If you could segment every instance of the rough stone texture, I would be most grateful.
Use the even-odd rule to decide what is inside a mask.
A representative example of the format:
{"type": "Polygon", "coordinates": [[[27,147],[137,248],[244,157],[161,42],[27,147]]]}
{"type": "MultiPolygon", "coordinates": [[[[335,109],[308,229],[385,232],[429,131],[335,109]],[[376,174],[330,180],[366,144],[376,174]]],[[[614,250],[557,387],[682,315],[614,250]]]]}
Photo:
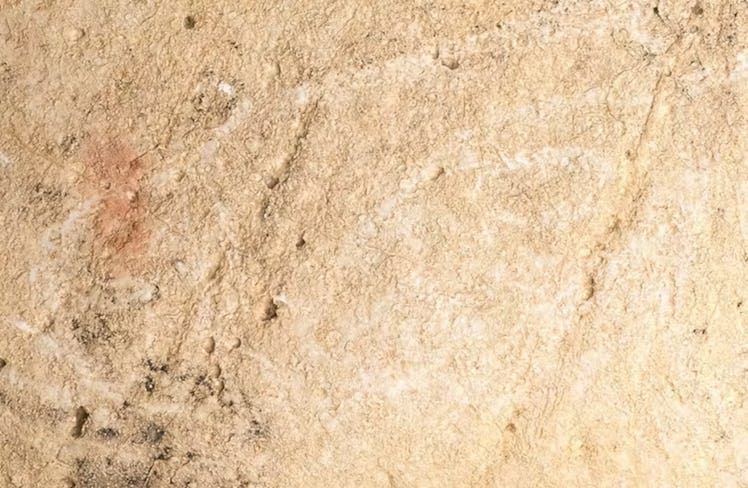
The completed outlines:
{"type": "Polygon", "coordinates": [[[737,0],[320,1],[278,2],[111,0],[0,0],[0,343],[0,487],[397,487],[748,486],[748,338],[746,334],[748,259],[748,121],[748,2],[737,0]]]}

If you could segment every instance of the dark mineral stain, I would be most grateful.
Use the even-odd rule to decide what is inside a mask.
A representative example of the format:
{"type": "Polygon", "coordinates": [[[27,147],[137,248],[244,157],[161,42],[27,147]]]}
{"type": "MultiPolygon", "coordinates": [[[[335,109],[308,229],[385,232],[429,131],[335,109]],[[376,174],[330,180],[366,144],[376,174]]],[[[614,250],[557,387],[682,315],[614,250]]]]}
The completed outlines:
{"type": "Polygon", "coordinates": [[[88,346],[104,343],[112,339],[114,335],[108,323],[107,316],[102,313],[92,313],[94,314],[71,319],[71,329],[76,340],[83,345],[88,346]]]}
{"type": "Polygon", "coordinates": [[[111,428],[101,428],[96,431],[96,436],[103,440],[110,440],[115,438],[119,436],[119,433],[115,430],[111,428]]]}
{"type": "Polygon", "coordinates": [[[141,432],[144,440],[152,444],[156,444],[160,442],[163,438],[165,434],[164,428],[157,424],[151,422],[144,427],[141,432]]]}
{"type": "Polygon", "coordinates": [[[158,362],[153,361],[148,357],[145,361],[146,366],[150,371],[155,373],[157,372],[168,373],[168,365],[158,362]]]}
{"type": "Polygon", "coordinates": [[[171,459],[172,455],[172,448],[167,446],[165,447],[164,447],[155,455],[153,459],[158,460],[167,460],[171,459]]]}
{"type": "Polygon", "coordinates": [[[255,419],[250,421],[249,429],[246,431],[250,441],[257,441],[267,439],[269,436],[268,426],[255,419]]]}
{"type": "Polygon", "coordinates": [[[76,481],[74,487],[79,488],[98,488],[109,487],[113,488],[130,487],[141,487],[146,486],[150,466],[144,463],[123,462],[117,459],[108,458],[90,458],[77,459],[75,474],[76,481]]]}

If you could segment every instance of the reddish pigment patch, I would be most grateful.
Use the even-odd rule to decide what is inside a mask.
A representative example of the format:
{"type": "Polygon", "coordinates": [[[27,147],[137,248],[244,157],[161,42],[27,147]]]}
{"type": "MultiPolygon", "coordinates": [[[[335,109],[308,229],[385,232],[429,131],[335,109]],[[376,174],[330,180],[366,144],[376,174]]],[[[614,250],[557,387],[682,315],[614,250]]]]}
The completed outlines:
{"type": "Polygon", "coordinates": [[[144,161],[128,144],[113,138],[92,137],[84,149],[84,156],[86,193],[99,200],[98,208],[94,218],[94,250],[98,258],[104,260],[113,272],[129,269],[141,258],[147,244],[148,234],[145,225],[146,208],[141,186],[144,175],[144,161]]]}

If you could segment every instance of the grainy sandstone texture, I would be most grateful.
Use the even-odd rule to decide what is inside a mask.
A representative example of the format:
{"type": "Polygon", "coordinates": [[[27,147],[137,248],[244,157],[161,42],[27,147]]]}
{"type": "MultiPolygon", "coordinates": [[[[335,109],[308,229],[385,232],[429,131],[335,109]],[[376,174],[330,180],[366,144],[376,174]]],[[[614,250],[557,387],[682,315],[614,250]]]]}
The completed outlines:
{"type": "Polygon", "coordinates": [[[0,487],[455,487],[748,486],[748,138],[748,2],[741,0],[268,1],[190,0],[0,0],[0,421],[0,487]]]}

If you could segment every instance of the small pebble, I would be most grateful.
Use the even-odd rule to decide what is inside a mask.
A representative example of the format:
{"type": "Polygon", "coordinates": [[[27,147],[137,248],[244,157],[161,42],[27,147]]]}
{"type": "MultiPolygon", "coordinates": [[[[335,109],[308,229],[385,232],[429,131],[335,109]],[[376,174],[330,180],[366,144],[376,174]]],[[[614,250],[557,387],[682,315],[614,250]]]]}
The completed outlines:
{"type": "Polygon", "coordinates": [[[263,181],[267,188],[272,189],[276,187],[279,182],[279,178],[272,176],[265,176],[264,178],[263,176],[263,181]]]}
{"type": "Polygon", "coordinates": [[[74,424],[71,430],[71,436],[75,438],[79,438],[83,435],[85,426],[89,418],[89,413],[83,406],[79,406],[74,413],[74,424]]]}
{"type": "Polygon", "coordinates": [[[584,278],[580,292],[580,297],[583,301],[587,301],[593,296],[594,292],[594,288],[595,284],[593,276],[589,275],[584,278]]]}
{"type": "Polygon", "coordinates": [[[214,364],[210,366],[209,371],[209,375],[212,377],[216,378],[220,377],[221,373],[221,369],[219,365],[215,364],[214,364]]]}
{"type": "Polygon", "coordinates": [[[191,15],[187,15],[184,19],[183,24],[184,28],[189,30],[194,28],[196,24],[195,18],[191,15]]]}
{"type": "Polygon", "coordinates": [[[74,27],[70,27],[66,29],[63,33],[64,37],[68,42],[72,43],[76,42],[82,38],[86,34],[82,29],[74,27]]]}
{"type": "Polygon", "coordinates": [[[271,61],[265,65],[262,81],[264,87],[266,88],[270,86],[274,81],[280,77],[281,70],[279,65],[276,61],[271,61]]]}
{"type": "Polygon", "coordinates": [[[175,269],[179,274],[183,276],[187,274],[188,270],[187,266],[186,265],[182,260],[178,259],[173,262],[173,265],[175,269]]]}
{"type": "Polygon", "coordinates": [[[436,180],[445,173],[444,167],[438,166],[432,166],[425,168],[422,172],[422,178],[427,181],[434,181],[436,180]]]}
{"type": "Polygon", "coordinates": [[[266,63],[264,67],[265,74],[266,78],[270,79],[275,78],[279,76],[281,72],[280,65],[277,61],[273,60],[266,63]]]}
{"type": "Polygon", "coordinates": [[[440,54],[440,49],[438,45],[439,44],[437,44],[433,46],[431,53],[432,59],[436,60],[437,59],[439,58],[440,54]]]}
{"type": "Polygon", "coordinates": [[[209,354],[213,353],[215,349],[215,341],[213,337],[210,337],[204,341],[203,347],[204,351],[209,354]]]}
{"type": "Polygon", "coordinates": [[[269,321],[277,318],[277,314],[278,306],[271,298],[265,302],[261,318],[264,321],[269,321]]]}
{"type": "Polygon", "coordinates": [[[451,70],[455,70],[459,67],[459,63],[457,59],[451,56],[440,59],[441,60],[441,64],[451,70]]]}
{"type": "Polygon", "coordinates": [[[237,337],[234,337],[231,341],[229,345],[230,349],[235,349],[241,346],[241,339],[237,337]]]}

